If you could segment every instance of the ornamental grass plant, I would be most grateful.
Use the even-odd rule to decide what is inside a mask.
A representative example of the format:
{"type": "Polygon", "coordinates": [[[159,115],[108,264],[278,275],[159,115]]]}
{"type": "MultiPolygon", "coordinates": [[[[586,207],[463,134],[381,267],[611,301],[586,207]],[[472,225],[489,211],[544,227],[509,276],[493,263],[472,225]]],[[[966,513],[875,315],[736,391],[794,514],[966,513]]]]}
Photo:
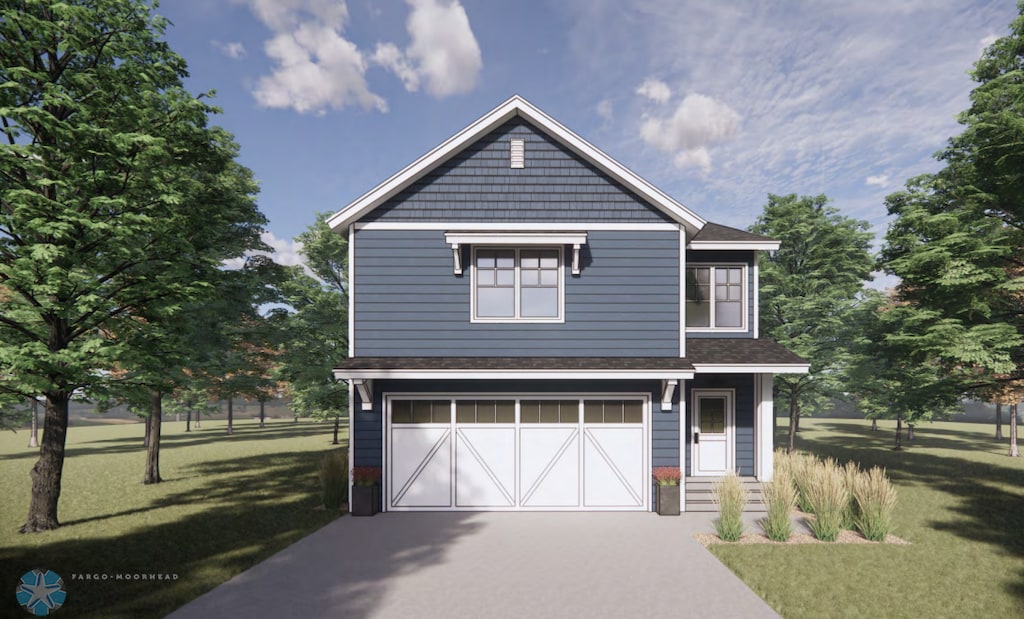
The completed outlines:
{"type": "Polygon", "coordinates": [[[761,521],[762,530],[771,541],[784,542],[788,540],[793,531],[791,514],[796,504],[796,491],[787,471],[781,474],[777,471],[772,481],[762,483],[762,494],[766,509],[766,515],[761,521]]]}
{"type": "Polygon", "coordinates": [[[329,509],[339,509],[347,502],[348,494],[348,456],[347,447],[330,451],[322,456],[318,472],[321,488],[321,495],[324,508],[329,509]]]}
{"type": "Polygon", "coordinates": [[[725,477],[713,485],[713,499],[719,510],[719,516],[714,522],[716,532],[723,541],[735,542],[739,540],[744,530],[743,519],[743,511],[749,499],[749,495],[739,477],[731,472],[725,477]]]}
{"type": "Polygon", "coordinates": [[[835,541],[842,527],[843,515],[848,503],[844,470],[831,457],[814,466],[807,485],[807,500],[815,517],[807,522],[815,537],[823,541],[835,541]]]}
{"type": "Polygon", "coordinates": [[[858,509],[854,494],[854,490],[859,480],[864,474],[857,463],[853,461],[847,461],[843,467],[844,479],[844,485],[847,499],[842,518],[842,528],[846,530],[854,530],[855,524],[858,513],[858,509]]]}
{"type": "Polygon", "coordinates": [[[858,477],[853,492],[858,509],[855,521],[856,528],[868,539],[874,541],[884,541],[893,528],[893,514],[897,500],[897,493],[890,483],[883,468],[876,466],[858,477]]]}

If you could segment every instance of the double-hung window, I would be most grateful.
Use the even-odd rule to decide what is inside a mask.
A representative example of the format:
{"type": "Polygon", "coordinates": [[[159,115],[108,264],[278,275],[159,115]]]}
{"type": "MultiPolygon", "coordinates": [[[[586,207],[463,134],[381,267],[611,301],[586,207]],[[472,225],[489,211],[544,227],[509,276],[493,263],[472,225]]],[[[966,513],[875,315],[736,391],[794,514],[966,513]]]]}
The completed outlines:
{"type": "Polygon", "coordinates": [[[685,295],[686,299],[686,327],[693,329],[715,329],[739,331],[746,329],[746,267],[742,265],[693,266],[686,269],[685,295]]]}
{"type": "Polygon", "coordinates": [[[473,320],[477,322],[502,322],[513,321],[536,322],[561,322],[563,318],[563,284],[562,249],[557,247],[504,248],[495,247],[474,247],[473,292],[473,320]]]}

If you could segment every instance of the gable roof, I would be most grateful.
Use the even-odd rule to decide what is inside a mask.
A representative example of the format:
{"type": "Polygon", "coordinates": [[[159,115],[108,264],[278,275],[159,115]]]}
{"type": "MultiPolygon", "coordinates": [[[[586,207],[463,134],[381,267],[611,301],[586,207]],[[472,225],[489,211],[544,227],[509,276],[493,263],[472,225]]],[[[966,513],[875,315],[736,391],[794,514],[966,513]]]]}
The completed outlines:
{"type": "Polygon", "coordinates": [[[780,242],[763,236],[711,222],[707,222],[704,226],[690,241],[688,245],[691,249],[697,250],[702,249],[710,250],[725,249],[779,250],[780,242]]]}
{"type": "Polygon", "coordinates": [[[680,203],[652,185],[516,94],[511,98],[330,217],[326,221],[333,230],[338,230],[356,221],[503,123],[516,116],[523,118],[567,148],[634,192],[674,220],[684,225],[692,232],[700,230],[707,222],[680,203]]]}

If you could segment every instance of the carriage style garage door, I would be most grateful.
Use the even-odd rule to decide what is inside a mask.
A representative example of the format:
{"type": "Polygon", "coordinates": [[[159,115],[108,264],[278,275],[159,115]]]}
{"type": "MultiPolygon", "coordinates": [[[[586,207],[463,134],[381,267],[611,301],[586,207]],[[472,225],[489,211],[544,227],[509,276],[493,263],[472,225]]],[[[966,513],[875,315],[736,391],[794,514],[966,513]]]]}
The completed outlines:
{"type": "Polygon", "coordinates": [[[391,396],[387,400],[385,496],[388,510],[647,510],[649,503],[650,472],[647,427],[649,400],[640,396],[614,398],[566,397],[496,397],[452,398],[391,396]]]}

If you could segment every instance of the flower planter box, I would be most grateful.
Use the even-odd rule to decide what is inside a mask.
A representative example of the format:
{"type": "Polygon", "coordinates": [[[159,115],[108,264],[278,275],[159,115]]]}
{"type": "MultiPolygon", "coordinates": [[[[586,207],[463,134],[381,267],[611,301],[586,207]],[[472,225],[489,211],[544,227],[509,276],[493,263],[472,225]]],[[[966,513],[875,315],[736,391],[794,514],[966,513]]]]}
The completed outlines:
{"type": "Polygon", "coordinates": [[[351,515],[356,516],[372,516],[380,511],[381,500],[380,485],[374,485],[370,486],[362,485],[357,485],[352,487],[351,515]]]}
{"type": "Polygon", "coordinates": [[[676,516],[680,515],[681,499],[681,485],[662,485],[658,484],[656,486],[656,510],[659,515],[666,516],[676,516]]]}

